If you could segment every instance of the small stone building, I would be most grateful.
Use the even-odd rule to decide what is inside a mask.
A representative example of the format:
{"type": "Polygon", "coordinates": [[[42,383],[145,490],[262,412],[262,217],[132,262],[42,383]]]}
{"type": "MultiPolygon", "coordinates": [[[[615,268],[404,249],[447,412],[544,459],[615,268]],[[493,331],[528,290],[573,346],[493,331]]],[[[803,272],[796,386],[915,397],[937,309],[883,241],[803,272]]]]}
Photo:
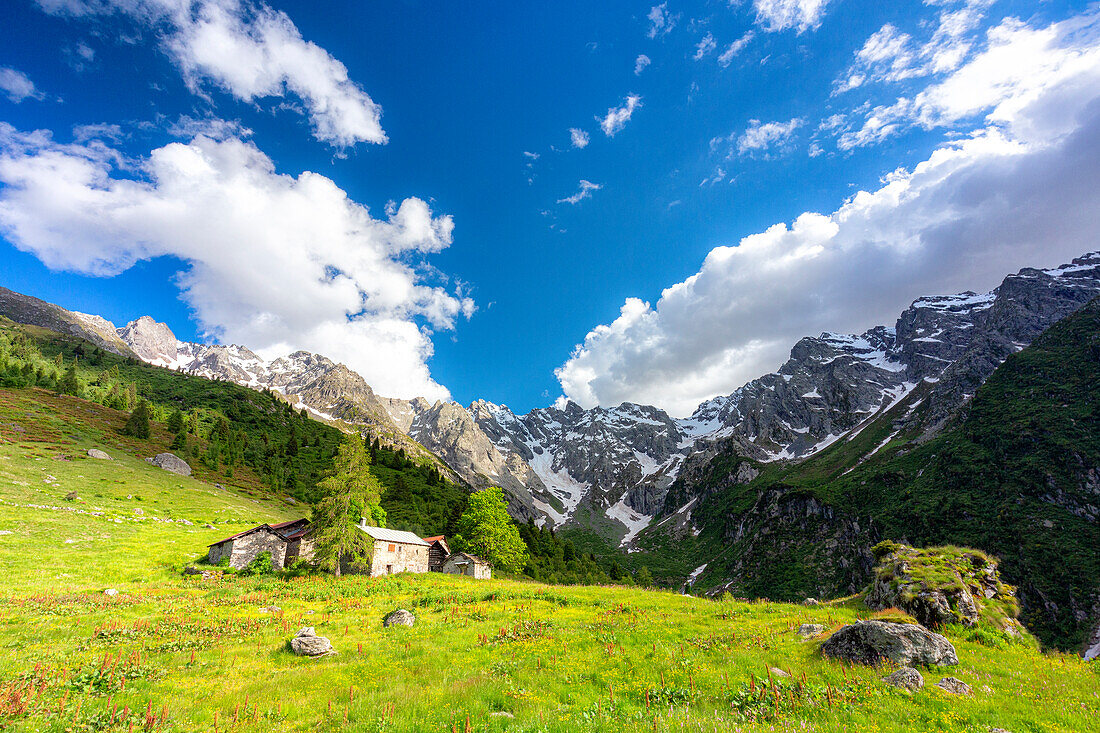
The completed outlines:
{"type": "Polygon", "coordinates": [[[449,556],[443,565],[442,572],[447,573],[464,575],[476,579],[491,579],[491,564],[483,559],[468,553],[460,552],[449,556]]]}
{"type": "Polygon", "coordinates": [[[349,574],[366,573],[373,577],[405,572],[418,573],[428,573],[430,544],[411,532],[368,526],[363,519],[358,527],[374,541],[369,567],[352,564],[342,565],[341,571],[349,574]]]}
{"type": "Polygon", "coordinates": [[[229,566],[238,569],[244,568],[263,552],[270,552],[274,569],[281,569],[290,564],[297,558],[310,559],[313,553],[312,543],[305,537],[311,524],[308,519],[302,519],[276,524],[263,524],[244,531],[209,545],[208,562],[217,565],[225,558],[229,558],[229,566]]]}
{"type": "Polygon", "coordinates": [[[441,572],[447,557],[451,554],[448,546],[445,540],[445,535],[423,538],[430,545],[429,554],[429,572],[441,572]]]}

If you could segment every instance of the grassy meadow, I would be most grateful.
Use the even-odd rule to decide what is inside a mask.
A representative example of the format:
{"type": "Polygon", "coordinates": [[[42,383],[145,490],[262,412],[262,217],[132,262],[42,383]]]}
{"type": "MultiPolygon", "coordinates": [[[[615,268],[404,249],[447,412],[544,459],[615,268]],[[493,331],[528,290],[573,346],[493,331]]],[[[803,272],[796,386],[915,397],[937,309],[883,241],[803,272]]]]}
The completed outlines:
{"type": "Polygon", "coordinates": [[[181,569],[204,553],[206,544],[255,523],[302,517],[304,509],[267,496],[246,477],[220,488],[205,480],[170,475],[144,462],[150,447],[116,434],[124,414],[34,389],[0,392],[0,730],[25,731],[697,731],[1027,731],[1086,731],[1100,726],[1100,667],[1071,655],[1039,652],[1036,643],[958,628],[946,631],[962,660],[956,667],[923,671],[927,687],[914,695],[888,688],[879,679],[891,670],[853,667],[822,659],[818,646],[829,630],[870,614],[856,598],[813,607],[757,601],[712,601],[660,591],[618,587],[564,587],[507,579],[480,581],[436,574],[382,578],[183,576],[181,569]],[[295,657],[286,642],[304,625],[331,639],[339,654],[317,660],[295,657]],[[947,674],[971,684],[974,697],[952,697],[930,685],[947,674]],[[382,629],[381,616],[398,607],[417,614],[415,627],[382,629]],[[797,632],[803,622],[825,625],[823,637],[803,640],[797,632]],[[112,462],[85,457],[92,446],[109,452],[112,462]]]}

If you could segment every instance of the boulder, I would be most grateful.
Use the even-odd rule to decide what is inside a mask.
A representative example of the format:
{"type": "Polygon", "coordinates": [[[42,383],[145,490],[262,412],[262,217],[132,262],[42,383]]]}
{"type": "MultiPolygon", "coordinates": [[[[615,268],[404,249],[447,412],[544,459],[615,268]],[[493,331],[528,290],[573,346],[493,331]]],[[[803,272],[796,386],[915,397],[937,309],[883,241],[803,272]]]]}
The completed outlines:
{"type": "Polygon", "coordinates": [[[786,678],[790,677],[790,674],[783,670],[777,667],[769,667],[769,671],[773,677],[780,678],[786,678]]]}
{"type": "Polygon", "coordinates": [[[910,667],[903,667],[882,679],[888,685],[910,692],[916,692],[923,688],[924,682],[922,675],[916,670],[910,667]]]}
{"type": "Polygon", "coordinates": [[[108,588],[103,591],[104,595],[111,597],[115,597],[119,594],[119,590],[112,588],[108,588]]]}
{"type": "Polygon", "coordinates": [[[146,461],[166,471],[183,476],[190,476],[192,471],[189,465],[179,457],[171,453],[160,453],[153,457],[145,459],[146,461]]]}
{"type": "Polygon", "coordinates": [[[329,640],[316,634],[314,627],[303,627],[290,642],[291,649],[295,654],[314,658],[336,654],[329,640]]]}
{"type": "Polygon", "coordinates": [[[812,607],[821,606],[820,601],[812,597],[807,597],[802,603],[803,606],[812,607]]]}
{"type": "Polygon", "coordinates": [[[396,625],[402,625],[410,627],[414,625],[416,620],[415,616],[410,612],[404,609],[397,609],[386,615],[383,619],[383,626],[388,627],[396,625]]]}
{"type": "Polygon", "coordinates": [[[873,666],[884,659],[899,665],[952,665],[958,663],[958,657],[952,644],[945,638],[918,625],[871,620],[858,622],[841,628],[826,640],[822,646],[824,656],[873,666]]]}
{"type": "Polygon", "coordinates": [[[972,695],[972,688],[966,683],[954,677],[946,677],[937,682],[933,685],[950,694],[957,695],[964,695],[968,696],[972,695]]]}
{"type": "Polygon", "coordinates": [[[104,451],[98,449],[92,448],[87,451],[87,456],[94,459],[105,460],[112,460],[112,457],[104,451]]]}
{"type": "Polygon", "coordinates": [[[798,632],[801,638],[808,639],[821,634],[826,628],[820,624],[802,624],[799,628],[798,632]]]}

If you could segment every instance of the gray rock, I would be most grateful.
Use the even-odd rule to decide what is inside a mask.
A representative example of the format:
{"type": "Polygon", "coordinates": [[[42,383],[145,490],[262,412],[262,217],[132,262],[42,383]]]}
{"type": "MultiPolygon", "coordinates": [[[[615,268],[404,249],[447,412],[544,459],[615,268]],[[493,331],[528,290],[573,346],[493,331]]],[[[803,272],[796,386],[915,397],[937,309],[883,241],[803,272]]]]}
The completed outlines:
{"type": "Polygon", "coordinates": [[[772,676],[778,678],[786,678],[790,677],[790,674],[783,670],[777,667],[770,667],[769,670],[772,676]]]}
{"type": "Polygon", "coordinates": [[[958,657],[952,644],[945,638],[918,625],[871,620],[859,622],[843,627],[827,639],[822,646],[822,653],[828,657],[870,665],[878,664],[884,659],[899,665],[952,665],[958,663],[958,657]]]}
{"type": "Polygon", "coordinates": [[[888,685],[911,692],[916,692],[923,688],[924,684],[924,680],[920,672],[910,667],[903,667],[882,679],[888,685]]]}
{"type": "Polygon", "coordinates": [[[812,597],[807,597],[802,603],[803,606],[812,607],[820,606],[821,605],[820,601],[812,597]]]}
{"type": "Polygon", "coordinates": [[[111,597],[119,596],[119,590],[112,588],[108,588],[103,591],[104,595],[111,597]]]}
{"type": "Polygon", "coordinates": [[[799,628],[798,632],[801,638],[808,639],[823,633],[825,629],[824,625],[818,624],[802,624],[799,628]]]}
{"type": "Polygon", "coordinates": [[[208,523],[204,525],[204,529],[214,529],[217,528],[213,525],[209,523],[208,523]]]}
{"type": "Polygon", "coordinates": [[[183,571],[184,575],[203,575],[203,570],[194,566],[186,566],[183,571]]]}
{"type": "Polygon", "coordinates": [[[389,627],[395,625],[413,626],[416,620],[415,616],[410,612],[404,609],[397,609],[386,615],[383,619],[383,627],[389,627]]]}
{"type": "Polygon", "coordinates": [[[933,685],[939,688],[950,694],[957,695],[963,695],[968,696],[972,695],[972,688],[966,683],[954,677],[945,677],[933,685]]]}
{"type": "Polygon", "coordinates": [[[145,459],[150,463],[166,471],[183,476],[191,476],[191,468],[185,461],[171,453],[160,453],[153,457],[145,459]]]}
{"type": "Polygon", "coordinates": [[[76,501],[80,498],[79,497],[76,491],[72,491],[65,495],[64,499],[71,502],[76,501]]]}
{"type": "Polygon", "coordinates": [[[139,508],[135,508],[133,513],[138,516],[142,516],[145,514],[144,513],[143,509],[139,508]]]}
{"type": "Polygon", "coordinates": [[[178,356],[177,349],[178,342],[174,334],[166,324],[157,322],[149,316],[142,316],[136,320],[117,330],[118,336],[144,361],[151,362],[159,359],[170,362],[176,361],[178,356]]]}
{"type": "Polygon", "coordinates": [[[280,607],[272,605],[273,606],[263,607],[259,610],[262,612],[267,613],[277,614],[282,612],[282,609],[280,607]]]}
{"type": "Polygon", "coordinates": [[[328,639],[317,635],[314,627],[303,627],[290,642],[291,650],[298,656],[319,657],[337,654],[328,639]]]}
{"type": "Polygon", "coordinates": [[[507,711],[496,711],[491,713],[490,712],[490,717],[513,719],[515,715],[507,711]]]}
{"type": "Polygon", "coordinates": [[[87,454],[90,458],[102,460],[112,460],[112,457],[104,451],[98,449],[92,448],[87,451],[87,454]]]}

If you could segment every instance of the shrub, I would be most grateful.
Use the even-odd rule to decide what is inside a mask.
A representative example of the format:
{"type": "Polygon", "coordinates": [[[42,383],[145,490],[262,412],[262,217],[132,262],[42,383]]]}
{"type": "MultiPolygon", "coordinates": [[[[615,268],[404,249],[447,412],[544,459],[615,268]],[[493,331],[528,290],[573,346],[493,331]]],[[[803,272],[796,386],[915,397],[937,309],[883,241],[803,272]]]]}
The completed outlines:
{"type": "Polygon", "coordinates": [[[239,575],[244,576],[248,576],[269,575],[274,574],[275,570],[273,563],[271,552],[265,551],[256,556],[249,564],[240,570],[239,575]]]}

